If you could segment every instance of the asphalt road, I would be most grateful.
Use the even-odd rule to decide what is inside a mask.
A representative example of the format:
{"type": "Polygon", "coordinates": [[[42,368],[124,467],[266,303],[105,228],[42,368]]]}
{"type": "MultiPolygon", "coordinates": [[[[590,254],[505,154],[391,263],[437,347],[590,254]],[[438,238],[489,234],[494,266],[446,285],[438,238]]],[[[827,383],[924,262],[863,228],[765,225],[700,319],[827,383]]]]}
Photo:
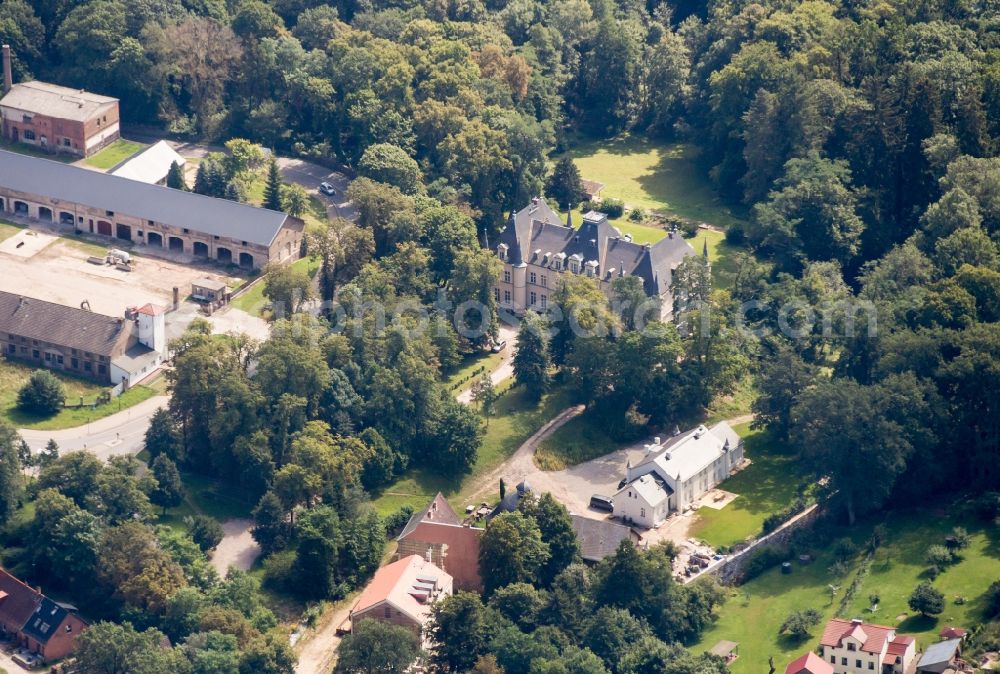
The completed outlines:
{"type": "Polygon", "coordinates": [[[168,396],[156,396],[116,414],[92,422],[87,425],[65,430],[45,431],[22,429],[18,431],[34,452],[42,450],[50,439],[54,439],[59,446],[61,454],[83,450],[89,451],[104,461],[112,455],[137,454],[143,449],[145,433],[152,415],[160,408],[166,406],[169,400],[168,396]]]}
{"type": "Polygon", "coordinates": [[[340,217],[353,222],[357,219],[357,211],[350,202],[346,200],[345,194],[351,180],[343,174],[303,160],[279,157],[278,163],[282,176],[286,181],[298,184],[308,190],[310,194],[316,196],[326,205],[328,218],[340,217]],[[318,187],[321,182],[327,182],[334,186],[336,194],[332,197],[319,192],[318,187]]]}

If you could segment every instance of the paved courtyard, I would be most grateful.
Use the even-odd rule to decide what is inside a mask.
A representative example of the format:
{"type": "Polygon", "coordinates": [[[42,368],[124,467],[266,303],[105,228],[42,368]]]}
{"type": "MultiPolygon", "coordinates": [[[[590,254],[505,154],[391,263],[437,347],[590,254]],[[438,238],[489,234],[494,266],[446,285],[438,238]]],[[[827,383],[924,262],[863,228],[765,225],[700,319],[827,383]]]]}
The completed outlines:
{"type": "Polygon", "coordinates": [[[89,256],[103,254],[112,243],[87,243],[61,238],[42,226],[33,225],[0,243],[0,274],[3,290],[78,308],[86,300],[92,311],[113,316],[122,316],[126,307],[153,303],[168,307],[172,301],[172,287],[179,287],[182,299],[189,295],[192,280],[206,277],[228,283],[235,282],[234,278],[215,268],[189,266],[173,260],[136,255],[133,271],[125,272],[111,266],[90,264],[87,260],[89,256]]]}

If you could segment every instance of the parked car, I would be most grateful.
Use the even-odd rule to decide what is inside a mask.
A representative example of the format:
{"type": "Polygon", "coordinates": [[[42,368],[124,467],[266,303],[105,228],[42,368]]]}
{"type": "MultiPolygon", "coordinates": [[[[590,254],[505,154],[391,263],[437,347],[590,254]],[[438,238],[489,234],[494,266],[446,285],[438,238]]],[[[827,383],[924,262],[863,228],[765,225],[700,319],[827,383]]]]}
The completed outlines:
{"type": "Polygon", "coordinates": [[[498,353],[504,350],[507,346],[506,340],[502,340],[494,344],[491,349],[493,353],[498,353]]]}
{"type": "Polygon", "coordinates": [[[591,495],[590,504],[591,508],[608,512],[613,512],[613,499],[609,497],[597,494],[591,495]]]}
{"type": "Polygon", "coordinates": [[[336,191],[332,184],[324,181],[320,183],[319,188],[320,192],[326,195],[331,196],[336,196],[336,191]]]}

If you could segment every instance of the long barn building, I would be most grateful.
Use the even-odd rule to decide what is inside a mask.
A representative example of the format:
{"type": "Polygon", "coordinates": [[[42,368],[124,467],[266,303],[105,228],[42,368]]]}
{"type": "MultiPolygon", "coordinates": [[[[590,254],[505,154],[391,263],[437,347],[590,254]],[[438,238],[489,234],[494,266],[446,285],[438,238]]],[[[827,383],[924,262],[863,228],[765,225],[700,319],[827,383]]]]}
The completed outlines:
{"type": "Polygon", "coordinates": [[[22,155],[0,150],[0,213],[59,225],[74,230],[225,263],[237,264],[246,268],[257,268],[298,258],[304,232],[304,222],[284,213],[114,176],[54,161],[22,155]]]}

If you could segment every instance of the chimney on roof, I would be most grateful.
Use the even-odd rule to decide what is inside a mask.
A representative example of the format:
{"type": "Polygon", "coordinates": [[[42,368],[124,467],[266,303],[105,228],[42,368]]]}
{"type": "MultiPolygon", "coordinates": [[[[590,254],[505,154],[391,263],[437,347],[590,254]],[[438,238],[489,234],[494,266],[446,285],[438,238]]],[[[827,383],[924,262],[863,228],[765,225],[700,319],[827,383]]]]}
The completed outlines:
{"type": "Polygon", "coordinates": [[[3,94],[9,93],[13,85],[11,55],[11,50],[9,45],[5,44],[2,47],[3,75],[3,94]]]}
{"type": "Polygon", "coordinates": [[[863,620],[859,618],[854,618],[850,621],[852,625],[861,625],[863,624],[863,620]]]}

